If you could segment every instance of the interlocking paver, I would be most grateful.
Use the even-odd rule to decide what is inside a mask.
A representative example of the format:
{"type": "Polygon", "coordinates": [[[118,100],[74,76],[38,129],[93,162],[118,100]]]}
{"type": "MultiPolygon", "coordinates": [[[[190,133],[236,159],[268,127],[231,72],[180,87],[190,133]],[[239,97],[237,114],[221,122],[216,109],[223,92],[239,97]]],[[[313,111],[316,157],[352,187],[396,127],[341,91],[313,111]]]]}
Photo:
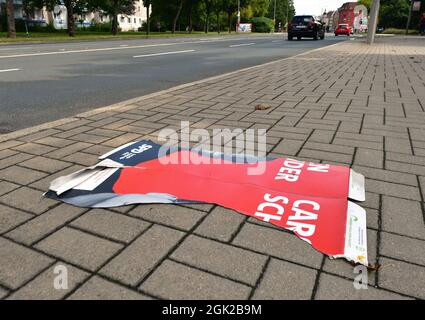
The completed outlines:
{"type": "MultiPolygon", "coordinates": [[[[421,177],[420,175],[419,180],[419,181],[421,189],[422,197],[424,203],[425,201],[425,177],[421,177]]],[[[0,184],[1,185],[1,181],[0,184]]],[[[1,187],[0,188],[1,190],[1,187]]]]}
{"type": "Polygon", "coordinates": [[[189,230],[206,214],[203,212],[186,208],[175,205],[141,205],[137,207],[128,213],[133,216],[142,218],[148,221],[155,222],[163,224],[185,230],[189,230]]]}
{"type": "Polygon", "coordinates": [[[39,242],[36,247],[42,251],[87,269],[94,271],[102,265],[122,248],[122,245],[80,231],[65,227],[39,242]]]}
{"type": "Polygon", "coordinates": [[[270,300],[293,299],[310,299],[312,294],[316,279],[317,271],[312,269],[293,264],[288,262],[271,259],[263,276],[260,283],[253,296],[253,299],[270,300]]]}
{"type": "Polygon", "coordinates": [[[0,206],[0,234],[5,232],[11,229],[27,220],[32,218],[34,216],[33,215],[23,212],[19,210],[1,205],[0,206]]]}
{"type": "Polygon", "coordinates": [[[366,179],[366,190],[372,192],[382,194],[388,196],[392,196],[397,197],[414,200],[421,200],[419,189],[420,188],[394,183],[385,182],[371,179],[366,179]]]}
{"type": "MultiPolygon", "coordinates": [[[[62,299],[79,285],[84,282],[84,280],[88,278],[90,274],[68,264],[58,262],[40,274],[23,287],[18,290],[9,296],[7,299],[14,300],[53,300],[62,299]],[[62,275],[67,277],[66,288],[61,287],[59,288],[55,288],[55,278],[62,275]]],[[[59,282],[57,278],[56,282],[59,282]]]]}
{"type": "Polygon", "coordinates": [[[383,168],[384,155],[383,151],[369,149],[363,148],[357,148],[357,151],[355,156],[354,163],[357,165],[361,165],[371,167],[379,168],[383,168]]]}
{"type": "Polygon", "coordinates": [[[53,173],[57,171],[62,170],[72,165],[71,163],[66,162],[48,158],[40,156],[38,156],[23,162],[19,164],[22,166],[28,168],[42,171],[50,173],[53,173]]]}
{"type": "Polygon", "coordinates": [[[19,153],[18,152],[11,149],[4,149],[6,150],[1,150],[0,153],[0,160],[7,158],[11,158],[10,157],[15,155],[19,153]]]}
{"type": "Polygon", "coordinates": [[[0,299],[3,299],[8,293],[8,291],[4,290],[6,289],[0,288],[0,299]]]}
{"type": "Polygon", "coordinates": [[[27,135],[18,139],[28,142],[32,142],[46,137],[52,136],[52,135],[61,133],[61,131],[57,129],[55,129],[51,128],[53,129],[48,129],[39,131],[39,132],[27,135]]]}
{"type": "Polygon", "coordinates": [[[322,260],[322,255],[305,242],[290,233],[274,229],[246,223],[241,230],[232,243],[243,247],[291,261],[317,268],[319,268],[322,260]]]}
{"type": "Polygon", "coordinates": [[[15,147],[24,143],[19,141],[13,140],[7,140],[9,141],[1,142],[0,143],[0,150],[4,150],[6,149],[15,147]]]}
{"type": "Polygon", "coordinates": [[[279,153],[288,156],[292,156],[296,155],[302,146],[303,145],[303,141],[294,140],[286,139],[284,136],[284,140],[277,145],[273,150],[274,153],[279,153]]]}
{"type": "Polygon", "coordinates": [[[418,186],[417,178],[415,175],[393,171],[380,169],[356,165],[355,164],[352,168],[357,172],[362,174],[367,177],[371,179],[394,183],[407,185],[414,186],[418,186]]]}
{"type": "Polygon", "coordinates": [[[118,241],[128,243],[137,236],[150,225],[149,223],[133,218],[105,210],[99,210],[95,209],[86,213],[71,223],[71,225],[106,237],[118,241]]]}
{"type": "Polygon", "coordinates": [[[56,148],[36,143],[25,143],[27,144],[20,145],[14,148],[14,150],[15,150],[35,155],[42,155],[55,150],[56,148]]]}
{"type": "Polygon", "coordinates": [[[168,260],[163,262],[140,288],[145,291],[156,296],[167,299],[189,299],[210,300],[243,299],[247,299],[250,293],[251,288],[242,284],[223,278],[192,268],[168,260]]]}
{"type": "Polygon", "coordinates": [[[96,155],[86,153],[82,152],[76,152],[63,158],[63,160],[81,165],[86,166],[91,166],[99,162],[98,160],[98,156],[96,155]]]}
{"type": "Polygon", "coordinates": [[[403,260],[409,262],[419,264],[425,266],[425,241],[388,233],[383,231],[381,234],[380,248],[381,247],[380,253],[382,255],[403,260]]]}
{"type": "Polygon", "coordinates": [[[46,211],[56,205],[57,201],[49,199],[43,197],[42,193],[33,189],[25,187],[22,187],[0,197],[0,202],[16,208],[36,214],[40,214],[46,211]]]}
{"type": "Polygon", "coordinates": [[[15,165],[4,169],[0,171],[0,178],[8,181],[13,183],[14,182],[24,185],[28,184],[35,181],[47,176],[47,174],[39,171],[33,170],[15,165]]]}
{"type": "Polygon", "coordinates": [[[400,139],[393,137],[386,137],[385,140],[385,151],[401,153],[412,154],[412,147],[409,140],[407,139],[400,139]]]}
{"type": "Polygon", "coordinates": [[[162,298],[248,298],[252,294],[254,298],[377,299],[385,298],[394,299],[409,297],[423,298],[424,242],[425,157],[424,88],[421,64],[413,63],[409,57],[425,54],[420,38],[378,38],[376,46],[367,46],[359,39],[344,42],[330,48],[230,75],[125,104],[108,112],[90,112],[68,120],[65,124],[47,129],[21,132],[0,136],[0,230],[7,254],[14,256],[10,263],[0,259],[0,267],[8,271],[5,281],[0,280],[0,298],[32,298],[37,290],[42,298],[66,298],[68,293],[51,292],[51,256],[56,256],[83,277],[70,283],[74,291],[70,298],[92,299],[147,298],[137,290],[162,298]],[[351,166],[366,177],[366,201],[361,204],[367,211],[369,260],[384,265],[378,272],[369,272],[369,290],[353,290],[353,267],[342,259],[331,261],[289,232],[212,204],[184,205],[136,205],[104,210],[89,210],[77,208],[41,197],[52,180],[98,162],[97,156],[125,143],[143,138],[156,141],[158,131],[165,127],[180,129],[180,120],[190,120],[193,128],[267,128],[267,150],[271,156],[289,156],[306,161],[340,163],[351,166]],[[258,103],[269,103],[273,108],[260,111],[253,110],[258,103]],[[86,273],[101,268],[100,276],[86,273]],[[47,254],[40,253],[27,246],[34,246],[47,254]],[[194,233],[182,241],[186,231],[194,233]],[[34,266],[20,266],[33,260],[34,266]],[[93,276],[85,283],[81,283],[87,276],[93,276]]]}
{"type": "Polygon", "coordinates": [[[36,141],[34,141],[38,144],[40,144],[58,148],[62,148],[75,143],[75,141],[65,139],[54,137],[47,137],[36,141]]]}
{"type": "Polygon", "coordinates": [[[40,215],[33,219],[23,224],[6,234],[7,237],[28,245],[32,244],[58,229],[64,225],[69,221],[73,219],[88,209],[73,207],[65,204],[61,204],[45,213],[40,215]]]}
{"type": "Polygon", "coordinates": [[[54,260],[42,254],[6,239],[0,237],[0,283],[12,289],[16,289],[22,285],[50,265],[54,260]]]}
{"type": "Polygon", "coordinates": [[[379,286],[393,291],[402,293],[411,296],[425,299],[425,266],[419,266],[387,258],[383,258],[380,262],[382,265],[379,275],[379,286]]]}
{"type": "Polygon", "coordinates": [[[255,253],[211,240],[202,238],[195,236],[190,236],[172,253],[171,258],[224,276],[239,281],[254,285],[261,272],[266,260],[266,256],[255,253]]]}
{"type": "Polygon", "coordinates": [[[309,141],[313,142],[330,143],[332,140],[334,136],[335,132],[332,130],[325,130],[315,129],[311,136],[310,135],[309,141]]]}
{"type": "Polygon", "coordinates": [[[20,187],[19,185],[6,181],[0,181],[0,196],[7,193],[20,187]]]}
{"type": "Polygon", "coordinates": [[[74,154],[74,153],[87,148],[93,145],[85,142],[77,142],[66,146],[46,154],[44,156],[51,158],[58,159],[64,159],[66,156],[74,154]]]}
{"type": "Polygon", "coordinates": [[[184,233],[176,230],[156,225],[153,226],[138,238],[104,267],[100,271],[102,274],[126,284],[135,285],[144,278],[177,243],[183,237],[184,233]]]}
{"type": "Polygon", "coordinates": [[[403,300],[408,298],[398,294],[382,290],[378,290],[372,286],[368,286],[367,289],[355,289],[354,282],[326,274],[321,274],[319,284],[315,298],[318,300],[371,300],[403,300]]]}
{"type": "Polygon", "coordinates": [[[73,300],[146,300],[150,299],[150,298],[142,294],[96,276],[85,283],[72,294],[68,299],[73,300]]]}
{"type": "Polygon", "coordinates": [[[194,231],[197,234],[207,237],[212,238],[223,241],[230,241],[233,235],[238,229],[241,224],[245,220],[245,216],[236,212],[232,210],[221,207],[216,207],[202,222],[194,231]]]}
{"type": "Polygon", "coordinates": [[[425,239],[425,230],[423,214],[420,202],[407,200],[384,196],[382,206],[382,230],[393,232],[400,234],[425,239]]]}

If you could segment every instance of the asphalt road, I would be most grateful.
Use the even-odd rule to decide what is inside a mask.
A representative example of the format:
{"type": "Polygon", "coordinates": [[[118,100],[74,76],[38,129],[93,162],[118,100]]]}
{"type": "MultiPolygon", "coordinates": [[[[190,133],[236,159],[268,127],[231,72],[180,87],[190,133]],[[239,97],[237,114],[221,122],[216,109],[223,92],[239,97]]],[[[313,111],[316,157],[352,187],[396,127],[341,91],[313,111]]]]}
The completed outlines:
{"type": "Polygon", "coordinates": [[[254,35],[246,36],[235,35],[233,36],[135,40],[78,42],[48,44],[0,45],[0,134],[71,116],[79,113],[185,83],[298,54],[313,49],[333,44],[347,38],[330,36],[322,41],[307,40],[287,42],[282,35],[254,35]]]}

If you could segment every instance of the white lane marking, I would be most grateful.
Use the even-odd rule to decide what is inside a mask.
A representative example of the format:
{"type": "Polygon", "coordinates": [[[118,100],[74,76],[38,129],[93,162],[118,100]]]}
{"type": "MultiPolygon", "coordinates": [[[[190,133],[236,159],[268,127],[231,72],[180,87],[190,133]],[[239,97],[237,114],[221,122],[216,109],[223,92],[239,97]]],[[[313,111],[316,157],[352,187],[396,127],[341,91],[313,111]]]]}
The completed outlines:
{"type": "Polygon", "coordinates": [[[243,44],[231,45],[228,47],[232,48],[236,47],[249,46],[256,44],[254,43],[245,43],[243,44]]]}
{"type": "Polygon", "coordinates": [[[5,47],[7,48],[0,48],[0,51],[5,51],[20,50],[28,50],[34,48],[32,47],[11,47],[13,48],[9,47],[5,47]]]}
{"type": "Polygon", "coordinates": [[[10,69],[0,70],[0,73],[11,72],[15,71],[19,71],[22,69],[18,69],[16,68],[14,69],[10,69]]]}
{"type": "Polygon", "coordinates": [[[193,52],[196,50],[184,50],[182,51],[178,51],[166,52],[150,54],[141,55],[133,56],[133,58],[151,57],[156,56],[166,55],[177,54],[193,52]]]}
{"type": "Polygon", "coordinates": [[[216,38],[218,37],[214,38],[201,38],[198,40],[203,41],[211,41],[218,40],[222,40],[222,38],[216,38]]]}
{"type": "Polygon", "coordinates": [[[122,45],[119,46],[121,47],[128,47],[130,45],[126,45],[122,44],[122,45]]]}
{"type": "Polygon", "coordinates": [[[272,42],[272,43],[281,42],[283,40],[275,40],[273,41],[272,42]]]}
{"type": "MultiPolygon", "coordinates": [[[[232,39],[226,39],[203,41],[191,41],[183,42],[163,43],[147,45],[143,45],[122,47],[111,47],[91,49],[80,50],[58,51],[46,52],[42,52],[38,51],[37,53],[19,54],[13,55],[0,56],[0,59],[15,58],[35,56],[57,55],[64,54],[83,53],[90,52],[99,52],[106,51],[123,50],[141,48],[159,47],[166,46],[172,46],[188,44],[196,44],[216,42],[234,41],[247,40],[243,38],[234,38],[232,39]]],[[[265,38],[251,38],[254,40],[262,40],[265,38]]]]}

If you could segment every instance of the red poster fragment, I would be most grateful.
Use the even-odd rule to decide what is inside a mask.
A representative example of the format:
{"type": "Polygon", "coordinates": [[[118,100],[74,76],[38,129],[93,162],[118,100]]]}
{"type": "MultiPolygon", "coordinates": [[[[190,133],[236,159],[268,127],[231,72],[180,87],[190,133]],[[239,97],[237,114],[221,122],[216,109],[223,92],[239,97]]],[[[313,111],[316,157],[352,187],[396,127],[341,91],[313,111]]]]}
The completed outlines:
{"type": "Polygon", "coordinates": [[[96,166],[53,181],[47,196],[78,206],[91,207],[109,207],[137,203],[214,203],[292,231],[300,238],[309,243],[317,250],[331,257],[344,257],[349,260],[367,265],[366,211],[347,199],[364,200],[363,177],[347,167],[323,164],[317,164],[285,158],[256,159],[256,162],[242,161],[236,156],[229,156],[213,153],[200,153],[196,151],[173,149],[162,156],[160,150],[161,146],[150,141],[142,141],[126,146],[104,156],[104,160],[96,166]],[[261,164],[265,165],[262,173],[255,175],[251,174],[261,164]]]}

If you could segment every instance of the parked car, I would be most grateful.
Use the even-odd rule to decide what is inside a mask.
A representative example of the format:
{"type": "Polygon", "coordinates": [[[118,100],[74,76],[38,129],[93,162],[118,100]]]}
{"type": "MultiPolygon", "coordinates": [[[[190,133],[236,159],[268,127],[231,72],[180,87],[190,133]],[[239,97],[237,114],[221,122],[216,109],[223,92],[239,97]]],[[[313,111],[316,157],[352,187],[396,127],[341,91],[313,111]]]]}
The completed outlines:
{"type": "Polygon", "coordinates": [[[349,35],[353,33],[352,32],[351,27],[347,24],[339,24],[337,28],[335,30],[335,36],[342,35],[351,36],[349,35]]]}
{"type": "Polygon", "coordinates": [[[300,15],[298,16],[294,16],[292,20],[288,25],[288,40],[291,41],[295,36],[299,41],[303,37],[313,38],[314,40],[323,39],[325,38],[325,25],[321,22],[317,20],[311,15],[300,15]]]}

